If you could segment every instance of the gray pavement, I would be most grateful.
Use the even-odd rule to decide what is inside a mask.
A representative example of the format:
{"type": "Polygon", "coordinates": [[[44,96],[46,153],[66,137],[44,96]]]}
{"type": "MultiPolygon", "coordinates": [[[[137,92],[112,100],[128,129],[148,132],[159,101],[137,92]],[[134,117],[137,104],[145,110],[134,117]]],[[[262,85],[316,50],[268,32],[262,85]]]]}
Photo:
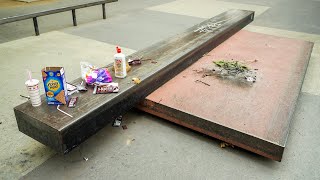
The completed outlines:
{"type": "MultiPolygon", "coordinates": [[[[108,20],[101,20],[101,7],[94,7],[81,10],[78,14],[79,26],[72,28],[71,13],[64,13],[40,18],[40,30],[43,34],[38,37],[33,36],[32,21],[24,21],[0,26],[0,73],[2,77],[1,84],[5,87],[0,90],[3,97],[0,101],[1,106],[0,133],[0,179],[165,179],[320,179],[320,157],[318,140],[320,136],[320,78],[320,24],[318,20],[320,1],[284,0],[279,1],[237,0],[212,1],[208,0],[193,1],[189,0],[167,1],[153,0],[118,0],[120,2],[108,5],[108,20]],[[34,73],[34,77],[40,77],[37,73],[45,65],[57,64],[67,67],[67,80],[71,80],[79,76],[79,68],[79,61],[85,59],[99,65],[111,62],[114,44],[124,46],[128,55],[133,52],[165,38],[169,37],[228,8],[247,8],[259,12],[253,24],[245,28],[250,31],[306,40],[316,42],[294,116],[282,162],[275,162],[238,148],[221,149],[217,140],[144,113],[134,109],[124,116],[124,123],[128,126],[127,130],[107,126],[67,155],[60,155],[18,131],[12,108],[25,100],[18,97],[20,93],[25,93],[23,84],[25,76],[9,70],[13,68],[20,73],[29,67],[34,73]],[[89,158],[86,162],[83,157],[89,158]]],[[[39,7],[29,5],[28,8],[0,7],[0,17],[16,12],[33,10],[39,7]]],[[[76,2],[63,0],[46,3],[42,3],[41,7],[47,7],[76,2]]]]}
{"type": "Polygon", "coordinates": [[[302,93],[298,103],[298,105],[286,150],[282,162],[278,163],[240,149],[221,149],[219,146],[219,141],[154,117],[138,111],[132,111],[125,116],[125,123],[129,129],[124,131],[120,128],[114,128],[110,126],[105,128],[95,136],[91,137],[88,141],[67,156],[62,156],[56,155],[44,163],[26,176],[25,179],[42,179],[46,177],[50,179],[56,179],[60,177],[67,179],[77,178],[82,179],[192,179],[311,179],[319,179],[319,168],[320,153],[316,150],[318,147],[318,131],[316,127],[320,126],[320,121],[311,122],[311,119],[317,119],[320,109],[314,110],[313,107],[320,107],[320,97],[314,100],[314,96],[302,93]],[[89,161],[84,161],[82,157],[88,157],[89,161]]]}
{"type": "Polygon", "coordinates": [[[183,31],[188,28],[203,21],[203,18],[191,17],[186,17],[182,15],[170,14],[161,12],[146,10],[139,10],[141,11],[127,13],[117,16],[112,16],[109,20],[108,18],[109,23],[102,23],[99,21],[85,24],[80,27],[82,28],[69,28],[62,30],[63,32],[108,43],[113,44],[119,44],[123,45],[132,49],[138,50],[144,48],[164,39],[168,38],[183,31]]]}

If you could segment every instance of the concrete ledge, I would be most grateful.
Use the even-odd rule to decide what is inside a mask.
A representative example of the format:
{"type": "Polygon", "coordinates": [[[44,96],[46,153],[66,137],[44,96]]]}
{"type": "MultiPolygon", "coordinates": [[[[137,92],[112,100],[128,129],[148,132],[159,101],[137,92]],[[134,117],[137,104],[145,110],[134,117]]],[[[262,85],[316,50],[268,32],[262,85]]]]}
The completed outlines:
{"type": "MultiPolygon", "coordinates": [[[[230,10],[197,25],[176,36],[166,40],[133,54],[134,57],[140,57],[149,58],[158,63],[144,62],[142,66],[133,67],[128,76],[124,79],[115,79],[119,84],[120,88],[120,92],[115,94],[97,95],[92,94],[93,88],[89,88],[88,92],[84,93],[78,94],[79,102],[76,108],[60,107],[65,111],[73,116],[73,118],[66,116],[58,111],[55,106],[49,106],[45,104],[35,108],[31,106],[29,101],[14,108],[16,118],[20,131],[61,153],[67,153],[89,137],[95,133],[115,118],[133,107],[153,91],[190,65],[196,61],[206,53],[214,48],[252,21],[255,13],[251,11],[235,10],[230,10]],[[202,26],[205,26],[214,22],[221,22],[221,26],[209,33],[193,32],[202,26]],[[138,77],[143,81],[136,85],[130,80],[134,77],[138,77]]],[[[78,78],[74,83],[78,83],[82,80],[78,78]]]]}
{"type": "Polygon", "coordinates": [[[218,47],[213,50],[182,72],[148,96],[144,102],[140,104],[139,108],[147,112],[181,125],[266,157],[277,161],[281,161],[289,133],[290,126],[293,114],[311,54],[313,43],[295,39],[283,38],[241,30],[218,47]],[[218,60],[236,60],[246,64],[253,69],[257,69],[257,82],[251,86],[247,86],[228,80],[212,76],[204,77],[200,74],[193,71],[213,67],[212,61],[218,60]],[[196,82],[202,81],[204,84],[196,82]]]}

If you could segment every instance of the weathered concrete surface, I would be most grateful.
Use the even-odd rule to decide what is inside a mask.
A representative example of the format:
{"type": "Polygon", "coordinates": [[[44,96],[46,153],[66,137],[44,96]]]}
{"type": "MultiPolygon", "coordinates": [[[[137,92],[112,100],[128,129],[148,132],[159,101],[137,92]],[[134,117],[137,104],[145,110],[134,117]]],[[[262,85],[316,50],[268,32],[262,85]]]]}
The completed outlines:
{"type": "MultiPolygon", "coordinates": [[[[174,0],[151,1],[141,0],[129,1],[131,0],[123,0],[115,3],[107,4],[106,7],[106,13],[107,19],[105,20],[101,19],[102,14],[101,10],[101,6],[94,6],[82,9],[76,10],[77,17],[78,27],[73,27],[72,23],[72,19],[71,12],[67,12],[45,16],[38,18],[38,22],[40,29],[40,33],[55,31],[59,29],[70,28],[78,28],[86,23],[94,23],[98,20],[100,25],[112,22],[112,17],[126,16],[140,12],[144,9],[144,8],[172,1],[174,0]]],[[[0,18],[11,16],[17,14],[21,14],[40,10],[38,8],[44,9],[72,5],[87,2],[91,2],[96,0],[45,0],[41,1],[32,3],[27,3],[17,2],[20,4],[16,6],[0,6],[0,18]]],[[[34,29],[32,19],[27,20],[1,25],[0,28],[0,43],[14,40],[29,36],[34,36],[34,29]]],[[[104,36],[113,36],[107,33],[102,35],[96,34],[102,38],[104,36]]],[[[120,26],[121,24],[114,26],[116,24],[113,24],[114,29],[120,26]]],[[[196,23],[191,22],[190,27],[196,23]]],[[[197,23],[203,21],[201,18],[197,23]]],[[[162,16],[155,16],[160,18],[162,16]]],[[[93,28],[87,32],[89,33],[93,28]]],[[[156,19],[151,19],[154,21],[156,19]]]]}
{"type": "Polygon", "coordinates": [[[113,16],[106,21],[98,21],[81,25],[81,28],[68,28],[61,30],[64,32],[79,36],[97,40],[98,41],[105,42],[113,44],[124,44],[132,49],[139,50],[170,37],[176,35],[181,32],[188,28],[203,21],[203,18],[193,17],[186,17],[182,15],[175,15],[153,11],[147,10],[142,11],[131,12],[117,16],[113,16]],[[151,22],[150,17],[155,18],[151,22]],[[179,22],[178,27],[175,23],[179,22]],[[141,39],[145,39],[142,42],[141,39]],[[152,31],[149,29],[152,28],[152,31]]]}
{"type": "Polygon", "coordinates": [[[221,13],[230,9],[237,9],[250,10],[255,11],[255,17],[257,17],[264,12],[270,8],[266,6],[254,5],[239,3],[233,3],[214,0],[202,0],[201,2],[197,1],[187,0],[179,0],[167,3],[166,3],[148,8],[146,9],[156,11],[176,14],[204,18],[209,18],[216,15],[221,13]]]}
{"type": "Polygon", "coordinates": [[[138,111],[131,112],[125,116],[124,121],[128,128],[126,131],[120,128],[107,127],[91,138],[68,156],[60,156],[56,155],[37,168],[25,177],[25,179],[53,179],[61,178],[70,179],[74,178],[82,179],[124,179],[209,179],[217,177],[223,179],[319,179],[320,175],[318,170],[320,158],[320,153],[318,150],[318,128],[314,128],[320,126],[320,121],[313,121],[313,119],[317,119],[320,112],[319,108],[313,109],[320,106],[320,97],[302,93],[300,97],[293,121],[292,127],[286,150],[283,159],[281,163],[268,160],[262,157],[237,148],[233,149],[231,148],[221,149],[219,141],[181,127],[150,115],[143,114],[138,111]],[[83,157],[87,157],[88,161],[83,160],[83,157]]]}
{"type": "Polygon", "coordinates": [[[180,73],[148,96],[138,107],[144,111],[210,136],[224,141],[274,160],[281,161],[282,155],[285,149],[290,127],[292,117],[308,64],[313,44],[309,42],[295,39],[284,38],[241,30],[216,48],[212,50],[188,68],[180,73]],[[203,69],[211,70],[214,66],[213,61],[221,61],[219,60],[236,61],[245,64],[252,69],[257,69],[257,81],[252,86],[242,84],[238,82],[212,76],[203,77],[204,74],[203,69]],[[182,86],[187,91],[181,91],[182,86]]]}
{"type": "Polygon", "coordinates": [[[246,27],[245,28],[245,29],[253,32],[257,32],[278,36],[292,38],[299,39],[307,41],[314,42],[314,45],[310,59],[309,64],[306,75],[304,81],[303,86],[301,91],[304,92],[314,95],[320,95],[320,70],[319,72],[320,64],[320,35],[314,34],[310,34],[301,32],[297,32],[284,30],[265,27],[259,26],[250,25],[246,27]]]}

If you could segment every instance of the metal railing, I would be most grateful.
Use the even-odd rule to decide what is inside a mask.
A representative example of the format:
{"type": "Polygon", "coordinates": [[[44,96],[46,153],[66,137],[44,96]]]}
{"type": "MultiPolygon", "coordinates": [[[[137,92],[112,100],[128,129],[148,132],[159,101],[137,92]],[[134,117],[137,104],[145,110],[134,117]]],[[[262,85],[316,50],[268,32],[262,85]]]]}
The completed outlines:
{"type": "Polygon", "coordinates": [[[3,24],[19,21],[33,18],[33,22],[36,36],[40,35],[37,18],[38,17],[53,14],[59,13],[72,10],[72,14],[73,24],[75,26],[77,26],[76,12],[76,9],[84,8],[92,6],[101,5],[102,5],[102,11],[103,19],[106,19],[106,15],[105,4],[108,3],[116,2],[119,0],[101,0],[99,1],[71,6],[58,8],[42,11],[30,13],[22,15],[13,16],[0,19],[0,25],[3,24]]]}

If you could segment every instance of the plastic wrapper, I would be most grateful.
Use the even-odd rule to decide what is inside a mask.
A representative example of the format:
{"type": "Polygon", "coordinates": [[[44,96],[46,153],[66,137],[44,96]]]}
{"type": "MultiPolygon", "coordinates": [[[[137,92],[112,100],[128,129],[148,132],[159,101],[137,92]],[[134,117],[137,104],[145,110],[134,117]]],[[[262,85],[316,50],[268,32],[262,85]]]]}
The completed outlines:
{"type": "Polygon", "coordinates": [[[94,89],[93,94],[102,94],[115,93],[119,92],[119,88],[118,83],[105,83],[101,85],[96,85],[94,89]]]}
{"type": "Polygon", "coordinates": [[[82,62],[80,63],[81,67],[81,71],[82,79],[85,80],[86,83],[90,85],[96,84],[107,83],[112,82],[112,77],[109,72],[107,68],[97,68],[89,63],[87,62],[82,62]]]}

